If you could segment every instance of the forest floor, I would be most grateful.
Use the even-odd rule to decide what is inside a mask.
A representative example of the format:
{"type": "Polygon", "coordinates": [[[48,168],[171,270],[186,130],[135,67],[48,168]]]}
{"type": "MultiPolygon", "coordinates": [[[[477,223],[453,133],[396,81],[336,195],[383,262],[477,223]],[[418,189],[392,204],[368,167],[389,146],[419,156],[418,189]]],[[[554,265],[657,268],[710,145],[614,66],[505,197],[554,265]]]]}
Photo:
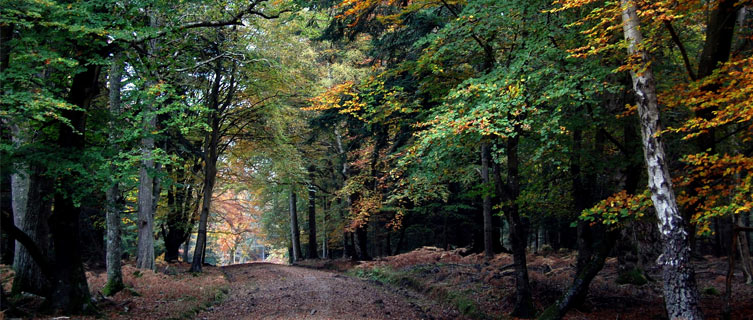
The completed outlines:
{"type": "MultiPolygon", "coordinates": [[[[485,260],[482,254],[466,254],[463,249],[447,251],[433,247],[424,247],[411,252],[359,264],[347,273],[366,279],[372,279],[393,286],[410,288],[436,300],[448,303],[466,317],[482,319],[506,319],[513,308],[515,287],[512,266],[512,256],[508,254],[499,254],[489,261],[485,260]]],[[[661,271],[654,266],[646,269],[649,280],[642,284],[617,284],[618,267],[617,258],[608,258],[604,268],[591,283],[588,299],[582,310],[571,310],[564,319],[666,319],[662,297],[661,271]]],[[[529,274],[535,306],[540,311],[555,302],[572,281],[577,252],[564,250],[545,254],[529,254],[527,258],[529,274]]],[[[701,307],[707,319],[721,319],[725,299],[725,278],[728,265],[726,257],[706,256],[693,261],[701,300],[701,307]]],[[[732,319],[753,319],[753,285],[743,283],[742,273],[737,265],[733,278],[732,297],[732,319]]]]}
{"type": "MultiPolygon", "coordinates": [[[[254,263],[224,267],[205,267],[202,274],[187,273],[188,264],[159,265],[156,272],[138,270],[127,264],[123,268],[125,283],[131,288],[107,298],[99,293],[106,279],[104,270],[87,271],[87,276],[92,294],[104,318],[111,319],[441,319],[505,319],[512,309],[514,289],[510,255],[500,254],[488,262],[479,254],[466,254],[462,249],[447,251],[431,247],[424,247],[408,253],[367,262],[354,262],[347,260],[323,260],[303,261],[296,266],[265,263],[254,263]]],[[[665,319],[660,281],[650,281],[641,285],[617,283],[617,261],[611,257],[591,285],[588,302],[583,310],[572,310],[565,319],[665,319]]],[[[536,307],[540,311],[553,302],[572,280],[575,252],[563,251],[544,255],[529,255],[529,271],[536,307]]],[[[727,266],[726,258],[707,257],[694,261],[703,310],[708,319],[719,319],[724,303],[724,281],[727,266]]],[[[733,319],[753,319],[753,285],[741,284],[742,276],[738,271],[733,280],[733,319]]],[[[28,295],[14,300],[22,314],[11,315],[29,318],[50,318],[35,311],[41,301],[38,297],[28,295]]],[[[5,290],[9,290],[13,274],[9,267],[0,265],[0,278],[5,290]]],[[[651,269],[646,271],[651,278],[660,280],[659,270],[651,269]]],[[[10,314],[0,313],[0,319],[10,318],[10,314]]]]}
{"type": "MultiPolygon", "coordinates": [[[[123,266],[124,282],[130,288],[105,299],[100,292],[106,281],[105,270],[87,271],[87,277],[92,295],[101,313],[98,317],[62,317],[57,319],[281,319],[455,319],[460,314],[451,308],[408,290],[397,291],[383,285],[379,282],[360,279],[333,271],[326,271],[309,268],[268,263],[253,263],[220,267],[205,266],[202,274],[188,274],[189,263],[180,263],[169,265],[158,265],[157,272],[138,270],[127,264],[123,266]]],[[[39,296],[27,295],[12,299],[18,309],[15,314],[0,313],[0,319],[20,317],[38,319],[48,319],[52,316],[37,312],[42,302],[39,296]]],[[[13,273],[9,266],[1,265],[0,272],[4,290],[9,291],[13,273]]]]}

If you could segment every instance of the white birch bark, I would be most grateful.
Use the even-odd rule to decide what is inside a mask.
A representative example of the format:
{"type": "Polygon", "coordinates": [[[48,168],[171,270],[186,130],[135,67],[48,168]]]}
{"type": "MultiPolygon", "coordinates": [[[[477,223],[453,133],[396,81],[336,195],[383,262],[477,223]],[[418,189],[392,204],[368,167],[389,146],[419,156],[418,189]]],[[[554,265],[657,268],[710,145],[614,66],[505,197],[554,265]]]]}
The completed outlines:
{"type": "Polygon", "coordinates": [[[648,185],[659,222],[659,228],[664,246],[663,253],[657,262],[663,269],[664,298],[669,319],[703,319],[698,304],[698,298],[693,268],[690,262],[690,250],[682,219],[677,206],[670,176],[665,157],[664,144],[660,136],[661,128],[659,117],[659,111],[654,78],[647,54],[642,48],[643,37],[639,27],[640,23],[633,0],[621,0],[624,37],[628,43],[628,54],[639,58],[642,73],[631,71],[631,75],[637,103],[640,120],[644,155],[648,173],[648,185]]]}

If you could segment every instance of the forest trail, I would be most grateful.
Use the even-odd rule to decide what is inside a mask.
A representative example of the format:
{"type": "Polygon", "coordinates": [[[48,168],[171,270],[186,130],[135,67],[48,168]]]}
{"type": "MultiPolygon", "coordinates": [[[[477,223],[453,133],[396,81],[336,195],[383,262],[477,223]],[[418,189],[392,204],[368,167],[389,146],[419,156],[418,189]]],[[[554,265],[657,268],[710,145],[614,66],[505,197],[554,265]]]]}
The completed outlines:
{"type": "Polygon", "coordinates": [[[267,263],[251,263],[224,267],[223,271],[230,282],[230,290],[226,299],[221,303],[199,314],[197,319],[380,319],[408,319],[443,318],[443,315],[427,315],[422,310],[441,310],[442,308],[421,308],[426,301],[415,303],[408,293],[397,293],[380,285],[335,273],[299,267],[267,263]]]}

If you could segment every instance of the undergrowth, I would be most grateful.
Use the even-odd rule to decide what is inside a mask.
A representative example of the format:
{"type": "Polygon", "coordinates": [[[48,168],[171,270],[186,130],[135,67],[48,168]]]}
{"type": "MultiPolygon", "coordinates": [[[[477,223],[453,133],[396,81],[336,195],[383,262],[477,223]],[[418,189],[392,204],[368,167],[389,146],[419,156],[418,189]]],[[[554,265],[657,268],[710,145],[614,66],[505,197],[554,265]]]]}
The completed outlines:
{"type": "Polygon", "coordinates": [[[350,270],[347,274],[366,280],[378,282],[387,285],[398,287],[407,288],[420,293],[434,300],[451,305],[466,317],[477,319],[485,319],[489,317],[480,310],[477,304],[472,298],[474,294],[473,289],[468,289],[460,291],[454,290],[449,290],[440,284],[436,284],[425,279],[427,274],[435,272],[436,269],[442,266],[441,264],[424,264],[402,269],[394,269],[388,266],[376,266],[369,268],[357,268],[350,270]]]}
{"type": "MultiPolygon", "coordinates": [[[[202,304],[200,304],[176,317],[167,318],[171,320],[194,319],[199,312],[205,311],[214,306],[222,303],[226,299],[229,292],[229,287],[223,287],[218,289],[213,298],[206,301],[202,304]]],[[[183,301],[195,301],[198,300],[194,297],[189,296],[183,301]]]]}

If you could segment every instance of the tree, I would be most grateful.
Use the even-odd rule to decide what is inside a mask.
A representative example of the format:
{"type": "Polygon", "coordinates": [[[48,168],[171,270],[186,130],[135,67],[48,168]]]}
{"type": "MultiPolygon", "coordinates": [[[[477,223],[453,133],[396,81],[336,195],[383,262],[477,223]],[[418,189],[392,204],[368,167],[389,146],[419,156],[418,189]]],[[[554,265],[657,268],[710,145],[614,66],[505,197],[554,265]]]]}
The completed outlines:
{"type": "Polygon", "coordinates": [[[292,261],[296,262],[303,259],[303,255],[301,250],[300,241],[300,233],[298,225],[297,208],[297,200],[296,193],[291,189],[289,195],[289,202],[290,224],[291,239],[292,251],[292,261]]]}
{"type": "MultiPolygon", "coordinates": [[[[142,128],[141,149],[142,159],[139,171],[138,214],[138,246],[136,259],[138,268],[155,270],[154,240],[154,215],[157,201],[155,194],[159,194],[159,188],[154,189],[158,181],[154,177],[157,168],[154,157],[155,139],[153,134],[156,130],[157,122],[155,99],[144,103],[141,115],[142,119],[142,128]]],[[[155,38],[147,42],[147,57],[152,57],[158,50],[155,38]]],[[[149,27],[154,28],[158,27],[156,14],[152,8],[149,12],[149,27]]],[[[145,81],[145,85],[149,90],[155,85],[152,79],[145,81]]]]}
{"type": "MultiPolygon", "coordinates": [[[[56,204],[49,218],[51,238],[55,250],[52,259],[45,259],[43,254],[32,256],[52,285],[47,298],[49,305],[66,313],[77,313],[90,310],[89,292],[82,267],[78,227],[81,207],[97,200],[92,194],[105,189],[102,177],[94,168],[106,168],[101,163],[102,157],[99,149],[86,142],[103,138],[97,129],[105,124],[91,115],[99,111],[100,103],[94,100],[102,86],[100,74],[101,67],[111,54],[126,44],[139,48],[145,41],[158,38],[174,32],[206,27],[214,27],[240,24],[243,17],[249,15],[271,17],[255,7],[259,2],[240,8],[229,17],[217,20],[181,22],[170,21],[160,30],[144,27],[137,16],[142,4],[113,5],[106,1],[68,4],[10,1],[2,5],[2,87],[3,125],[18,125],[43,134],[36,146],[37,151],[24,154],[18,151],[30,148],[6,148],[4,143],[3,152],[10,150],[11,156],[2,156],[4,169],[6,160],[19,165],[37,157],[40,166],[34,170],[55,183],[50,197],[36,203],[43,205],[56,204]],[[39,78],[38,74],[48,74],[47,79],[39,78]]],[[[39,252],[43,244],[32,241],[23,241],[27,251],[39,252]]],[[[24,220],[46,221],[42,216],[29,217],[24,220]]],[[[3,223],[3,229],[17,230],[3,223]]]]}
{"type": "MultiPolygon", "coordinates": [[[[309,229],[308,236],[307,259],[317,259],[319,258],[317,250],[318,250],[316,234],[316,190],[313,185],[310,184],[307,186],[308,190],[309,203],[308,206],[308,223],[309,229]]],[[[313,183],[314,177],[314,165],[308,167],[309,174],[309,178],[313,183]]]]}
{"type": "MultiPolygon", "coordinates": [[[[107,209],[106,214],[107,233],[106,246],[107,246],[106,253],[107,283],[102,290],[104,295],[109,296],[116,293],[124,288],[121,266],[122,249],[121,246],[121,217],[120,194],[119,181],[114,180],[106,192],[107,209]]],[[[118,144],[115,137],[116,127],[116,121],[121,111],[121,103],[122,73],[124,68],[123,53],[116,53],[111,65],[108,77],[109,84],[110,130],[110,134],[108,138],[114,149],[118,150],[118,144]]],[[[111,164],[110,168],[114,174],[115,166],[111,164]]]]}
{"type": "Polygon", "coordinates": [[[646,51],[642,48],[643,38],[635,5],[631,0],[621,0],[624,36],[628,44],[628,54],[636,60],[637,67],[630,70],[638,107],[644,151],[644,156],[648,173],[648,185],[659,222],[664,246],[664,252],[660,259],[663,270],[664,294],[669,319],[702,319],[699,304],[693,268],[690,262],[690,250],[682,218],[678,209],[666,160],[665,147],[660,135],[659,111],[654,77],[646,51]]]}

